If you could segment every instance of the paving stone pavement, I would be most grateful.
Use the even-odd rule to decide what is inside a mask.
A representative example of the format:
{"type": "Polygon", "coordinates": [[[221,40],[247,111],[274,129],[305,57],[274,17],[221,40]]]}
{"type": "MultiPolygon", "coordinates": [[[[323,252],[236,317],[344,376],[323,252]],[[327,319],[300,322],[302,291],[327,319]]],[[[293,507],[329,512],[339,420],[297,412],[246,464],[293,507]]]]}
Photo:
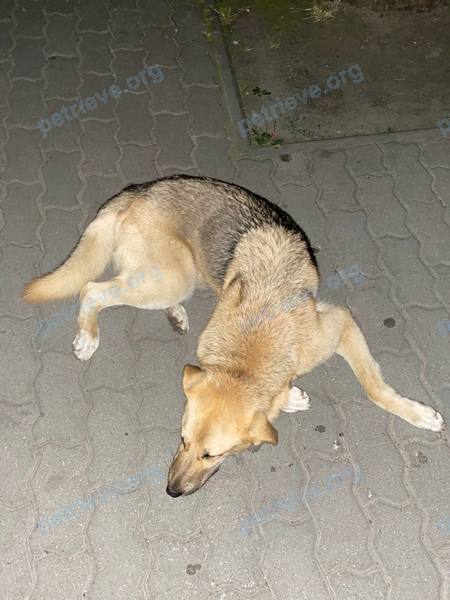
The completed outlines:
{"type": "Polygon", "coordinates": [[[319,251],[323,297],[350,306],[387,378],[403,394],[433,405],[450,421],[450,142],[435,132],[417,132],[406,141],[396,136],[371,137],[338,149],[330,142],[269,153],[239,152],[232,143],[226,102],[214,51],[205,38],[199,5],[187,2],[112,0],[97,4],[86,0],[2,0],[0,7],[0,268],[1,372],[0,409],[0,598],[7,600],[291,599],[316,600],[450,600],[450,463],[448,437],[420,431],[370,405],[348,367],[336,357],[301,380],[314,405],[310,411],[282,416],[277,423],[280,444],[230,459],[209,483],[195,495],[174,501],[164,492],[167,467],[178,442],[183,400],[180,383],[183,364],[195,361],[196,340],[215,301],[210,293],[201,291],[187,304],[192,329],[185,339],[174,334],[163,314],[124,307],[102,313],[100,349],[86,365],[70,353],[76,318],[70,303],[30,308],[18,299],[22,286],[29,278],[53,268],[66,257],[101,203],[127,184],[179,172],[206,174],[245,185],[287,209],[302,225],[319,251]],[[36,122],[116,84],[123,94],[62,122],[57,117],[44,138],[36,122]],[[161,65],[163,81],[139,85],[131,77],[152,64],[161,65]]]}

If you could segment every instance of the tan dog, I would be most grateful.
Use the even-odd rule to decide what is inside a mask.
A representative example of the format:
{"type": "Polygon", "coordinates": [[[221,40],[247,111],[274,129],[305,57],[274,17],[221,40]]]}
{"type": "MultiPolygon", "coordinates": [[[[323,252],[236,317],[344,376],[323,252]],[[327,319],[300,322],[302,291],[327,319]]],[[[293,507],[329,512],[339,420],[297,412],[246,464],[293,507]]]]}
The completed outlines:
{"type": "Polygon", "coordinates": [[[55,271],[31,282],[25,288],[24,299],[29,302],[41,302],[69,297],[80,292],[79,330],[73,344],[75,355],[82,360],[88,360],[99,345],[97,315],[104,307],[124,304],[147,309],[164,309],[175,328],[182,333],[188,330],[188,317],[181,303],[192,294],[196,286],[210,286],[218,295],[218,303],[199,341],[198,350],[199,367],[186,365],[183,384],[187,400],[182,422],[182,441],[170,468],[167,491],[171,496],[188,495],[202,486],[227,456],[264,443],[276,444],[278,436],[272,424],[282,410],[293,411],[310,408],[307,394],[292,386],[293,380],[325,361],[335,352],[345,358],[374,403],[417,427],[437,432],[444,428],[443,418],[432,407],[402,397],[386,384],[360,330],[347,309],[319,302],[317,296],[319,277],[314,256],[306,236],[292,218],[270,202],[240,187],[208,178],[177,176],[146,184],[128,187],[104,205],[69,258],[55,271]],[[111,260],[119,274],[109,281],[94,283],[111,260]],[[140,278],[140,285],[130,285],[132,278],[140,278]],[[164,275],[155,278],[155,269],[164,275]]]}

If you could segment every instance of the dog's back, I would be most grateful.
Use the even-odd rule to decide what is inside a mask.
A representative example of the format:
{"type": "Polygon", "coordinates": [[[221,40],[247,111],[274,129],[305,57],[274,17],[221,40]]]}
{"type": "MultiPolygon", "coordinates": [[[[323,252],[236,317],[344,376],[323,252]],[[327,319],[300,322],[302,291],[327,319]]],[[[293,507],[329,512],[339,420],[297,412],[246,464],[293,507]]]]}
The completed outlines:
{"type": "Polygon", "coordinates": [[[238,246],[246,239],[248,261],[256,268],[257,263],[262,261],[265,275],[270,277],[270,265],[282,276],[292,276],[292,258],[296,255],[303,264],[307,263],[313,276],[317,277],[317,265],[312,248],[306,235],[296,222],[286,213],[273,203],[239,186],[208,178],[184,176],[174,176],[139,186],[129,186],[125,191],[147,199],[170,219],[177,219],[178,234],[189,243],[198,266],[207,272],[208,279],[212,278],[219,288],[223,285],[230,264],[235,257],[238,246]],[[256,232],[263,230],[274,233],[265,236],[264,240],[258,235],[253,252],[250,240],[256,232]],[[283,248],[289,239],[289,251],[283,252],[283,248]],[[281,253],[286,255],[286,262],[282,261],[281,253]],[[297,247],[297,252],[292,254],[292,247],[297,247]]]}

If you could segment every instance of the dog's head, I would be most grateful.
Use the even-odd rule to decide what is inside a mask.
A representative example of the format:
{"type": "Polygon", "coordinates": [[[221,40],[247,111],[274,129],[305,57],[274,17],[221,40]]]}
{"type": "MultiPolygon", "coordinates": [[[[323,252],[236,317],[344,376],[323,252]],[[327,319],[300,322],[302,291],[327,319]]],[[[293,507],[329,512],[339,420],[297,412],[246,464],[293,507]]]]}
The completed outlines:
{"type": "Polygon", "coordinates": [[[223,373],[211,372],[205,369],[188,365],[184,369],[183,386],[187,400],[182,421],[181,442],[169,470],[167,493],[173,497],[191,494],[200,488],[216,471],[226,457],[240,452],[252,446],[258,446],[263,443],[277,444],[278,436],[276,429],[270,423],[264,413],[255,409],[256,404],[251,398],[244,382],[223,373]]]}

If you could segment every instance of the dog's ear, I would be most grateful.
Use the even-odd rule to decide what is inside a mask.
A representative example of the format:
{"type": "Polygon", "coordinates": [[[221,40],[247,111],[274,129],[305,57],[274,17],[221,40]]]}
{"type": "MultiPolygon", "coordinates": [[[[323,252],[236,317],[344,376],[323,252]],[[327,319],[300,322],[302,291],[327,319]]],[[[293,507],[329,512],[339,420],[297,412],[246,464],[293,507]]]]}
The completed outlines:
{"type": "Polygon", "coordinates": [[[260,411],[257,411],[254,416],[250,428],[250,438],[254,444],[267,443],[274,445],[278,444],[278,432],[269,421],[264,413],[260,411]]]}
{"type": "Polygon", "coordinates": [[[206,374],[206,372],[199,367],[187,364],[184,368],[183,377],[183,387],[185,392],[187,392],[194,386],[203,379],[206,374]]]}
{"type": "Polygon", "coordinates": [[[235,307],[242,303],[244,297],[245,285],[244,281],[241,274],[237,273],[228,284],[225,289],[225,294],[230,297],[234,299],[235,307]]]}

